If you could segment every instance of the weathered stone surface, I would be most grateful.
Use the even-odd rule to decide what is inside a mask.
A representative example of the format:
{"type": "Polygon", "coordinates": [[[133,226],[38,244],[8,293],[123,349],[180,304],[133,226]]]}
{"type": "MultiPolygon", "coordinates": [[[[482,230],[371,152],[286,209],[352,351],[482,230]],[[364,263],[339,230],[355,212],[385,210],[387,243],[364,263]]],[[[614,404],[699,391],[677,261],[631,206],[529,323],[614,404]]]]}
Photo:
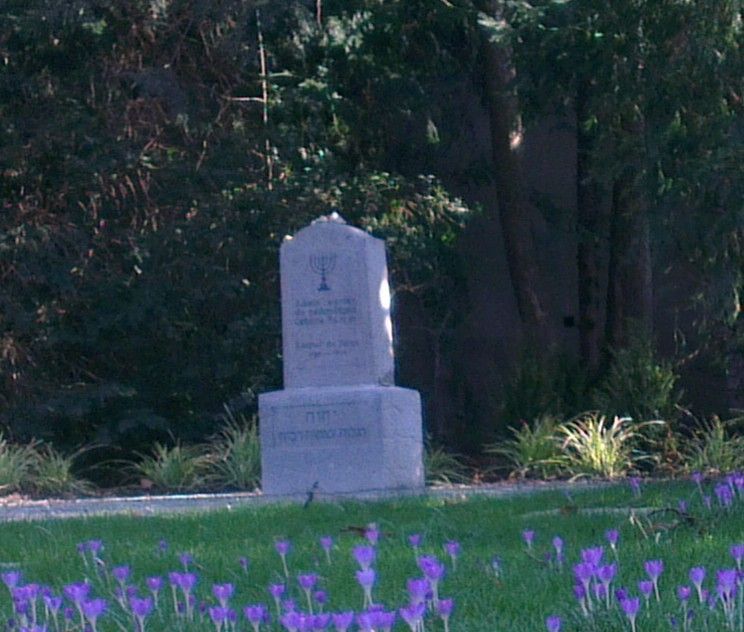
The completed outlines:
{"type": "Polygon", "coordinates": [[[319,493],[336,493],[388,489],[405,489],[423,486],[421,411],[419,394],[415,391],[396,387],[365,386],[292,389],[261,394],[259,401],[261,415],[262,487],[264,494],[295,494],[307,491],[315,485],[319,493]]]}
{"type": "Polygon", "coordinates": [[[284,368],[284,390],[259,395],[260,436],[262,455],[262,490],[269,495],[297,495],[313,489],[319,493],[348,493],[379,490],[422,488],[424,484],[420,396],[416,391],[393,386],[394,366],[389,292],[384,242],[346,224],[336,215],[317,220],[284,242],[281,248],[281,274],[284,368]]]}
{"type": "Polygon", "coordinates": [[[389,292],[384,242],[331,216],[314,222],[281,245],[281,278],[284,368],[284,388],[357,384],[394,384],[394,372],[389,292]]]}

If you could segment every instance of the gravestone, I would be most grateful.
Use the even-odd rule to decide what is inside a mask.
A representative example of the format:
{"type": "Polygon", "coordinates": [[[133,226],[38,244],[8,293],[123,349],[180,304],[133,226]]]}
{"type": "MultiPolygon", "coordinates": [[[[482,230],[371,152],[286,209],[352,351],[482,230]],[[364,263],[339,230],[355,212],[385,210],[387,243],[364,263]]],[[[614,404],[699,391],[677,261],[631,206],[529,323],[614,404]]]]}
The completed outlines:
{"type": "Polygon", "coordinates": [[[335,214],[319,218],[282,243],[280,254],[284,389],[259,395],[260,436],[262,455],[262,489],[265,494],[299,494],[314,489],[322,493],[340,493],[389,489],[407,489],[423,487],[421,408],[419,392],[394,386],[394,362],[390,299],[384,242],[350,226],[335,214]]]}

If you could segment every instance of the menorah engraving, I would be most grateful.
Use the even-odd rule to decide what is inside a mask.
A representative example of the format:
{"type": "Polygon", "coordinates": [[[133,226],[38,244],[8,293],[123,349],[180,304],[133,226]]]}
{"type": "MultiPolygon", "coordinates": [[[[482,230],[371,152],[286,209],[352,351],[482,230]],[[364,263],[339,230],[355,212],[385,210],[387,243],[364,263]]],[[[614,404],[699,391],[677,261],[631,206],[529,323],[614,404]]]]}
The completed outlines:
{"type": "Polygon", "coordinates": [[[321,276],[321,280],[317,291],[328,291],[331,289],[327,283],[327,275],[335,269],[336,261],[336,254],[316,254],[309,257],[309,266],[312,271],[321,276]]]}

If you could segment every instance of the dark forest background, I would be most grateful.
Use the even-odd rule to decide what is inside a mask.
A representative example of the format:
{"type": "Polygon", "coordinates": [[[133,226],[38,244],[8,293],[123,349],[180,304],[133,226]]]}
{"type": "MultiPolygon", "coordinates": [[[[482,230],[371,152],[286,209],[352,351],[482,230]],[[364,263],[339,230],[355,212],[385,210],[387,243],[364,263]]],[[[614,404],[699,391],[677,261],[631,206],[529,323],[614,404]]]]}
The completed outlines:
{"type": "Polygon", "coordinates": [[[224,405],[251,413],[258,392],[282,387],[277,251],[282,237],[336,209],[349,222],[386,239],[395,296],[398,382],[423,392],[428,433],[452,449],[474,452],[515,423],[547,413],[568,416],[592,408],[641,418],[725,415],[744,407],[744,199],[742,26],[739,1],[539,0],[318,0],[303,2],[241,0],[0,0],[0,424],[15,439],[40,438],[70,449],[90,442],[116,450],[140,449],[169,437],[195,440],[212,433],[224,405]]]}

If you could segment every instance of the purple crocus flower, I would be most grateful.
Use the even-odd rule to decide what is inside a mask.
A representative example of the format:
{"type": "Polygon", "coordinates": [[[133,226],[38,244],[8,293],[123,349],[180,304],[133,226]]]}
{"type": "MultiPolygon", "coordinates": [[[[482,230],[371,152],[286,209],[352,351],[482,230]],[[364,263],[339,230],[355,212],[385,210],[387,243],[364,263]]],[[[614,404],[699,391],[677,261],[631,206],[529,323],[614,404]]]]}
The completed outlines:
{"type": "Polygon", "coordinates": [[[454,600],[450,598],[445,599],[441,599],[436,606],[437,614],[444,619],[450,616],[454,608],[454,600]]]}
{"type": "Polygon", "coordinates": [[[320,539],[320,544],[325,554],[326,560],[330,565],[331,561],[330,554],[334,544],[332,536],[322,536],[320,539]]]}
{"type": "Polygon", "coordinates": [[[697,592],[699,603],[701,603],[704,601],[702,591],[703,593],[702,584],[705,578],[706,572],[704,567],[693,567],[689,572],[689,578],[693,585],[694,585],[697,592]]]}
{"type": "Polygon", "coordinates": [[[735,596],[737,592],[737,583],[738,573],[736,569],[722,569],[716,572],[717,579],[716,592],[721,603],[730,628],[733,629],[733,625],[735,613],[735,596]]]}
{"type": "Polygon", "coordinates": [[[737,544],[730,547],[730,554],[734,559],[736,563],[738,570],[742,570],[742,559],[744,559],[744,544],[737,544]]]}
{"type": "Polygon", "coordinates": [[[277,613],[277,617],[281,612],[281,599],[286,589],[285,584],[269,584],[268,590],[272,597],[274,601],[277,613]]]}
{"type": "Polygon", "coordinates": [[[455,541],[452,540],[445,542],[444,547],[446,554],[450,557],[453,568],[453,570],[456,566],[456,562],[460,554],[461,548],[460,542],[455,541]]]}
{"type": "Polygon", "coordinates": [[[326,630],[330,622],[330,615],[326,613],[321,613],[313,616],[312,621],[312,628],[313,632],[321,632],[324,630],[326,630]]]}
{"type": "Polygon", "coordinates": [[[732,595],[737,585],[738,572],[734,569],[721,569],[716,573],[718,587],[721,588],[724,593],[732,595]]]}
{"type": "Polygon", "coordinates": [[[312,592],[313,589],[317,583],[319,578],[317,574],[311,573],[309,574],[302,574],[298,575],[298,582],[306,596],[308,608],[311,614],[313,613],[312,592]]]}
{"type": "Polygon", "coordinates": [[[522,531],[522,538],[526,545],[528,550],[531,550],[533,543],[535,535],[535,531],[530,529],[522,531]]]}
{"type": "Polygon", "coordinates": [[[605,537],[612,551],[617,559],[617,546],[619,539],[619,530],[615,529],[610,529],[605,532],[605,537]]]}
{"type": "Polygon", "coordinates": [[[648,580],[642,580],[638,582],[638,589],[647,601],[650,598],[654,591],[654,585],[652,581],[648,580]]]}
{"type": "Polygon", "coordinates": [[[131,571],[128,565],[119,566],[113,567],[111,571],[112,575],[117,582],[121,584],[125,584],[130,576],[131,571]]]}
{"type": "Polygon", "coordinates": [[[3,582],[9,590],[11,590],[20,584],[22,580],[22,572],[19,570],[15,570],[11,571],[3,572],[0,576],[3,582]]]}
{"type": "Polygon", "coordinates": [[[628,619],[631,625],[631,631],[635,632],[636,628],[635,621],[636,621],[636,617],[640,608],[640,598],[630,598],[630,597],[620,602],[621,609],[628,619]]]}
{"type": "Polygon", "coordinates": [[[599,566],[601,564],[604,552],[604,547],[599,546],[583,549],[581,551],[581,558],[582,562],[595,566],[599,566]]]}
{"type": "Polygon", "coordinates": [[[288,612],[280,617],[280,622],[287,632],[298,632],[300,628],[301,616],[298,612],[288,612]]]}
{"type": "Polygon", "coordinates": [[[555,536],[552,541],[553,546],[555,550],[557,558],[562,558],[563,556],[564,543],[563,539],[559,536],[555,536]]]}
{"type": "Polygon", "coordinates": [[[298,582],[301,588],[305,591],[312,590],[317,583],[319,578],[318,574],[312,573],[307,574],[302,574],[298,575],[298,582]]]}
{"type": "Polygon", "coordinates": [[[352,612],[333,613],[331,616],[336,632],[347,632],[349,628],[353,622],[354,618],[354,613],[352,612]]]}
{"type": "Polygon", "coordinates": [[[193,556],[187,552],[183,552],[178,555],[179,560],[184,568],[185,571],[188,571],[189,566],[194,560],[193,556]]]}
{"type": "Polygon", "coordinates": [[[227,622],[229,617],[228,608],[221,606],[213,606],[208,609],[209,615],[212,621],[215,625],[218,631],[220,630],[223,624],[227,622]]]}
{"type": "Polygon", "coordinates": [[[653,583],[655,592],[658,600],[658,581],[664,569],[663,560],[649,560],[644,563],[644,567],[650,579],[653,583]]]}
{"type": "Polygon", "coordinates": [[[283,595],[286,589],[285,584],[271,584],[268,588],[269,592],[274,599],[280,599],[283,595]]]}
{"type": "Polygon", "coordinates": [[[376,621],[375,620],[376,618],[372,612],[361,612],[356,615],[356,621],[359,628],[359,632],[373,632],[373,628],[376,621]]]}
{"type": "Polygon", "coordinates": [[[425,604],[423,603],[411,604],[405,607],[400,608],[399,612],[401,617],[413,632],[417,631],[423,618],[425,611],[425,604]]]}
{"type": "Polygon", "coordinates": [[[258,632],[261,624],[268,620],[268,613],[266,608],[263,604],[247,605],[243,609],[243,613],[245,617],[249,622],[253,628],[254,632],[258,632]]]}
{"type": "Polygon", "coordinates": [[[644,567],[649,577],[653,584],[655,596],[658,602],[660,599],[658,585],[659,579],[664,569],[664,565],[662,560],[649,560],[644,563],[644,567]]]}
{"type": "Polygon", "coordinates": [[[364,536],[370,544],[374,546],[377,545],[380,536],[380,532],[376,524],[372,523],[365,529],[364,536]]]}
{"type": "Polygon", "coordinates": [[[66,597],[76,605],[81,603],[87,599],[91,589],[91,585],[85,581],[80,583],[72,583],[63,587],[63,591],[66,597]]]}
{"type": "Polygon", "coordinates": [[[573,569],[574,575],[577,580],[583,588],[586,596],[588,595],[590,582],[596,573],[596,565],[592,563],[584,562],[574,565],[573,569]]]}
{"type": "Polygon", "coordinates": [[[613,563],[612,564],[600,566],[597,570],[596,576],[600,580],[603,591],[603,595],[606,601],[607,606],[609,607],[610,601],[610,583],[614,580],[617,570],[617,564],[613,563]]]}
{"type": "Polygon", "coordinates": [[[360,570],[356,572],[356,578],[363,590],[364,594],[364,606],[368,607],[372,605],[372,588],[376,579],[376,572],[370,568],[368,569],[360,570]]]}
{"type": "Polygon", "coordinates": [[[435,556],[426,555],[418,558],[417,563],[419,568],[430,582],[437,582],[442,579],[445,573],[445,565],[438,560],[435,556]]]}
{"type": "Polygon", "coordinates": [[[395,611],[381,611],[377,613],[377,621],[375,622],[378,630],[381,632],[391,632],[396,620],[397,615],[395,611]]]}
{"type": "Polygon", "coordinates": [[[637,477],[632,477],[628,478],[628,482],[630,486],[631,490],[633,496],[637,497],[641,497],[641,478],[636,476],[637,477]]]}
{"type": "Polygon", "coordinates": [[[411,602],[411,604],[417,605],[418,604],[425,603],[427,596],[430,590],[430,586],[428,580],[424,578],[412,578],[407,580],[407,588],[411,602]]]}
{"type": "Polygon", "coordinates": [[[176,585],[185,593],[189,594],[196,584],[198,579],[197,575],[194,573],[190,573],[187,572],[183,573],[176,573],[176,585]]]}
{"type": "Polygon", "coordinates": [[[704,482],[704,475],[699,471],[695,471],[691,473],[691,479],[698,487],[700,490],[703,480],[704,482]]]}
{"type": "Polygon", "coordinates": [[[99,617],[106,611],[107,603],[104,599],[98,598],[82,602],[82,611],[85,617],[88,621],[93,631],[94,632],[96,631],[96,623],[99,617]]]}
{"type": "Polygon", "coordinates": [[[147,578],[146,579],[146,585],[152,594],[155,601],[156,608],[157,607],[158,597],[160,591],[162,587],[163,581],[161,577],[157,576],[152,576],[147,578]]]}
{"type": "Polygon", "coordinates": [[[678,501],[678,511],[682,514],[687,514],[688,512],[688,504],[686,500],[682,499],[678,501]]]}
{"type": "Polygon", "coordinates": [[[453,611],[454,607],[454,601],[450,598],[439,600],[436,605],[436,611],[442,620],[444,625],[445,632],[449,632],[449,619],[453,611]]]}
{"type": "Polygon", "coordinates": [[[677,587],[677,596],[680,601],[685,604],[688,602],[692,593],[692,589],[686,585],[682,585],[677,587]]]}
{"type": "Polygon", "coordinates": [[[408,541],[410,546],[416,551],[420,547],[422,540],[422,535],[417,533],[408,535],[408,541]]]}
{"type": "Polygon", "coordinates": [[[313,598],[314,602],[318,604],[322,608],[327,603],[328,599],[327,591],[319,590],[313,593],[313,598]]]}
{"type": "Polygon", "coordinates": [[[250,565],[250,561],[246,556],[245,558],[244,556],[239,558],[238,562],[244,573],[247,573],[250,565]]]}
{"type": "Polygon", "coordinates": [[[153,599],[148,597],[141,599],[137,597],[131,597],[129,602],[132,613],[136,620],[137,624],[138,632],[144,632],[144,622],[147,616],[149,616],[154,607],[153,599]]]}
{"type": "Polygon", "coordinates": [[[61,597],[53,595],[49,595],[45,594],[43,597],[43,601],[47,610],[55,617],[59,611],[62,605],[63,601],[61,597]]]}
{"type": "Polygon", "coordinates": [[[719,505],[725,508],[729,508],[733,502],[733,493],[730,486],[727,484],[723,483],[718,485],[714,489],[714,491],[719,503],[719,505]]]}
{"type": "Polygon", "coordinates": [[[370,569],[376,558],[376,549],[371,546],[357,546],[353,548],[353,555],[362,570],[370,569]]]}
{"type": "Polygon", "coordinates": [[[551,615],[546,618],[546,628],[547,632],[560,632],[561,626],[561,621],[560,617],[555,615],[551,615]]]}
{"type": "Polygon", "coordinates": [[[226,583],[224,584],[216,584],[212,586],[212,593],[219,602],[222,608],[227,608],[228,601],[234,593],[234,585],[230,583],[226,583]]]}
{"type": "Polygon", "coordinates": [[[291,549],[291,543],[287,540],[279,540],[275,542],[275,548],[281,559],[284,573],[285,577],[289,578],[289,572],[287,564],[287,556],[291,549]]]}
{"type": "Polygon", "coordinates": [[[376,578],[376,572],[372,569],[367,569],[365,570],[360,570],[356,572],[356,577],[359,584],[366,590],[371,589],[375,582],[376,578]]]}

